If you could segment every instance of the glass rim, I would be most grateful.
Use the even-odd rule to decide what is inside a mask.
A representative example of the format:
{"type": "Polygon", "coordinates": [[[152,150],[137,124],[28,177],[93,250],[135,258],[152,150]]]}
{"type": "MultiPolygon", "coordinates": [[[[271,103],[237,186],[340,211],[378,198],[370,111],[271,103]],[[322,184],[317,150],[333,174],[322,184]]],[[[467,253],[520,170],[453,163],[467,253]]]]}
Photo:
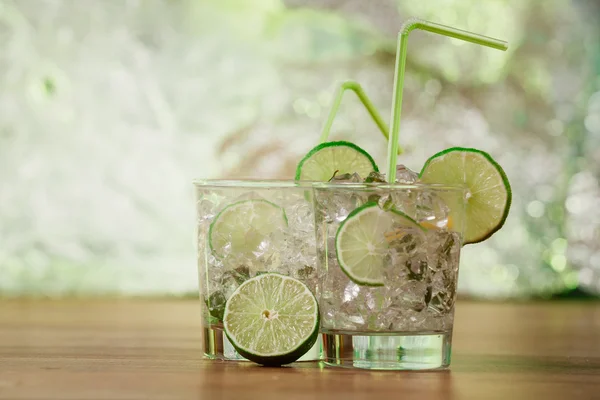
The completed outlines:
{"type": "Polygon", "coordinates": [[[299,181],[280,179],[194,179],[192,182],[195,187],[200,188],[301,188],[357,190],[364,189],[406,190],[410,189],[419,190],[430,190],[449,191],[464,192],[468,190],[467,186],[463,184],[442,184],[414,183],[410,184],[400,183],[389,183],[371,182],[373,183],[333,182],[299,181]]]}
{"type": "Polygon", "coordinates": [[[368,183],[334,182],[314,182],[310,184],[316,189],[344,189],[348,190],[357,189],[375,189],[398,190],[406,189],[425,190],[453,191],[460,192],[464,192],[468,191],[468,187],[464,184],[440,184],[436,183],[432,184],[426,183],[413,183],[409,184],[401,183],[382,183],[376,182],[368,183]]]}
{"type": "Polygon", "coordinates": [[[193,179],[192,184],[197,188],[311,188],[314,182],[308,181],[297,181],[289,179],[288,180],[282,179],[193,179]]]}

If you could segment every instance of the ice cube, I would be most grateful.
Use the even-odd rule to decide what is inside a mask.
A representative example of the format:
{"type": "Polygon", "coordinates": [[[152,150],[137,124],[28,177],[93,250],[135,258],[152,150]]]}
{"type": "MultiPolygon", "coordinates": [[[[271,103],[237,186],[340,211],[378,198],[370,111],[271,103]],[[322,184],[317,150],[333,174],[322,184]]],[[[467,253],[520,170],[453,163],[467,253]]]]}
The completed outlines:
{"type": "Polygon", "coordinates": [[[387,183],[386,179],[385,178],[385,174],[380,173],[375,171],[374,171],[369,174],[365,180],[366,183],[387,183]]]}
{"type": "Polygon", "coordinates": [[[296,270],[296,278],[305,282],[312,278],[316,275],[316,271],[314,267],[310,265],[305,265],[301,268],[296,270]]]}
{"type": "Polygon", "coordinates": [[[456,278],[457,274],[452,270],[444,270],[436,273],[433,277],[431,283],[433,294],[434,295],[438,293],[443,293],[447,294],[450,298],[454,298],[454,296],[456,289],[456,278]]]}
{"type": "Polygon", "coordinates": [[[413,310],[419,312],[426,308],[426,304],[425,297],[426,299],[427,286],[426,282],[418,281],[406,281],[401,284],[396,284],[388,289],[388,295],[390,299],[390,307],[400,310],[413,310]]]}
{"type": "Polygon", "coordinates": [[[363,180],[357,172],[353,173],[337,174],[337,170],[334,175],[330,180],[330,182],[339,183],[359,183],[363,182],[363,180]]]}
{"type": "Polygon", "coordinates": [[[429,271],[428,268],[428,264],[425,257],[420,257],[416,256],[418,257],[413,257],[407,260],[406,267],[408,271],[408,275],[409,279],[419,281],[423,281],[427,276],[429,271]]]}
{"type": "Polygon", "coordinates": [[[240,285],[244,282],[250,278],[250,271],[248,266],[244,265],[241,265],[236,268],[230,271],[229,271],[225,273],[228,274],[240,285]]]}
{"type": "Polygon", "coordinates": [[[389,309],[391,301],[384,288],[369,288],[357,285],[351,282],[344,288],[343,300],[338,308],[338,314],[335,322],[336,324],[335,329],[342,329],[346,326],[351,325],[353,329],[364,330],[384,330],[389,328],[391,320],[390,313],[395,311],[389,309]]]}
{"type": "Polygon", "coordinates": [[[225,308],[226,302],[226,298],[222,291],[218,291],[213,293],[205,299],[205,304],[207,305],[210,315],[215,318],[220,322],[223,321],[223,316],[225,308]]]}
{"type": "Polygon", "coordinates": [[[231,250],[229,244],[223,247],[223,260],[226,270],[231,271],[231,277],[239,280],[240,276],[247,275],[251,277],[255,276],[257,272],[275,272],[286,273],[278,270],[282,264],[281,255],[286,243],[285,236],[281,230],[278,230],[262,237],[256,246],[244,251],[235,252],[231,250]]]}
{"type": "MultiPolygon", "coordinates": [[[[416,210],[418,198],[418,194],[419,190],[410,188],[401,188],[399,189],[391,190],[390,195],[392,199],[393,203],[395,209],[402,212],[411,218],[415,219],[416,214],[416,210]]],[[[407,181],[402,183],[407,184],[407,181]]]]}
{"type": "Polygon", "coordinates": [[[343,301],[346,302],[354,301],[359,294],[360,292],[360,286],[353,282],[348,282],[347,286],[344,288],[344,292],[343,301]]]}
{"type": "Polygon", "coordinates": [[[450,312],[454,303],[454,298],[443,292],[441,292],[434,295],[429,303],[428,308],[434,312],[440,314],[444,314],[450,312]]]}
{"type": "MultiPolygon", "coordinates": [[[[376,193],[369,194],[367,201],[372,202],[378,203],[379,207],[384,210],[390,210],[394,205],[393,201],[392,196],[389,192],[381,192],[377,191],[376,193]]],[[[385,174],[374,171],[372,171],[365,180],[365,183],[387,183],[385,179],[385,174]]]]}
{"type": "Polygon", "coordinates": [[[281,249],[281,258],[285,267],[289,270],[290,275],[299,279],[309,286],[311,290],[315,289],[317,280],[316,271],[316,252],[314,222],[314,218],[312,210],[312,204],[305,200],[303,196],[294,200],[294,202],[286,206],[286,212],[288,217],[289,229],[285,230],[281,232],[283,239],[281,249]]]}
{"type": "Polygon", "coordinates": [[[411,331],[422,331],[424,326],[427,322],[428,316],[426,312],[421,312],[412,310],[408,310],[402,314],[403,318],[398,321],[398,326],[394,326],[394,329],[404,330],[411,331]]]}
{"type": "MultiPolygon", "coordinates": [[[[371,195],[373,196],[377,196],[376,202],[377,201],[379,207],[383,210],[388,211],[395,207],[394,200],[393,202],[393,197],[389,194],[384,194],[380,195],[371,195]]],[[[371,198],[368,199],[371,201],[371,198]]]]}
{"type": "Polygon", "coordinates": [[[386,288],[370,288],[364,291],[364,296],[359,303],[359,312],[366,324],[365,328],[369,330],[387,330],[396,314],[396,310],[390,308],[392,301],[386,288]]]}
{"type": "Polygon", "coordinates": [[[402,184],[411,184],[415,183],[418,179],[419,175],[402,164],[398,164],[396,170],[396,178],[395,182],[402,184]]]}
{"type": "Polygon", "coordinates": [[[264,253],[257,259],[257,263],[262,267],[257,270],[262,271],[271,272],[275,272],[286,275],[289,275],[288,264],[283,262],[282,257],[282,253],[277,250],[266,253],[264,253]]]}
{"type": "Polygon", "coordinates": [[[461,246],[460,236],[457,232],[449,231],[442,229],[430,229],[427,233],[428,254],[430,255],[429,268],[433,271],[437,271],[451,269],[458,265],[458,259],[461,246]]]}
{"type": "Polygon", "coordinates": [[[329,313],[331,316],[331,322],[327,324],[330,327],[337,330],[353,330],[363,328],[364,320],[362,317],[357,311],[357,305],[355,301],[351,302],[346,302],[337,307],[333,306],[329,309],[329,313]]]}
{"type": "Polygon", "coordinates": [[[315,206],[315,211],[318,223],[322,221],[327,223],[331,223],[335,221],[340,222],[346,219],[347,215],[355,209],[363,204],[367,201],[367,195],[363,193],[359,192],[354,193],[346,190],[332,190],[327,192],[319,192],[316,197],[315,206]]]}
{"type": "Polygon", "coordinates": [[[303,199],[299,199],[285,209],[287,215],[289,226],[291,227],[290,231],[302,233],[301,237],[305,237],[304,233],[311,233],[314,229],[314,220],[312,207],[312,203],[303,199]]]}
{"type": "Polygon", "coordinates": [[[411,258],[423,246],[425,239],[423,233],[418,230],[418,228],[411,228],[397,224],[393,226],[389,232],[386,232],[386,238],[392,251],[392,255],[395,251],[398,255],[402,255],[407,258],[411,258]]]}
{"type": "Polygon", "coordinates": [[[460,248],[460,236],[455,232],[450,232],[442,230],[435,230],[429,232],[429,247],[428,251],[430,257],[429,270],[433,273],[430,284],[432,292],[431,299],[428,305],[429,309],[435,313],[440,314],[448,314],[452,309],[456,295],[456,291],[458,270],[458,260],[460,248]]]}
{"type": "Polygon", "coordinates": [[[450,209],[439,195],[430,191],[421,191],[418,195],[416,213],[416,220],[421,223],[426,223],[428,227],[446,228],[449,224],[449,217],[450,209]]]}
{"type": "Polygon", "coordinates": [[[220,283],[217,287],[220,292],[224,295],[225,299],[228,299],[239,286],[240,284],[240,279],[236,276],[230,272],[224,274],[220,283]]]}
{"type": "Polygon", "coordinates": [[[210,224],[218,211],[216,208],[215,203],[211,200],[204,198],[197,202],[197,221],[199,225],[206,223],[210,224]]]}

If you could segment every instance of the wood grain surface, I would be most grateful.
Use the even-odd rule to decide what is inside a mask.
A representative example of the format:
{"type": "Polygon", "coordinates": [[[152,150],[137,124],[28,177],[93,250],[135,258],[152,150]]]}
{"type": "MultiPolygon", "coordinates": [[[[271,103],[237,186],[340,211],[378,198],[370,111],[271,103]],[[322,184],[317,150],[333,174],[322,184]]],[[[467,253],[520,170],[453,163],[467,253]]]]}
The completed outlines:
{"type": "Polygon", "coordinates": [[[0,399],[278,399],[377,399],[381,398],[454,399],[600,399],[600,302],[580,302],[506,304],[459,302],[457,309],[451,370],[437,372],[376,372],[327,368],[314,363],[303,363],[283,368],[266,368],[247,363],[221,362],[202,359],[201,348],[199,302],[190,300],[56,301],[7,301],[0,301],[0,399]]]}

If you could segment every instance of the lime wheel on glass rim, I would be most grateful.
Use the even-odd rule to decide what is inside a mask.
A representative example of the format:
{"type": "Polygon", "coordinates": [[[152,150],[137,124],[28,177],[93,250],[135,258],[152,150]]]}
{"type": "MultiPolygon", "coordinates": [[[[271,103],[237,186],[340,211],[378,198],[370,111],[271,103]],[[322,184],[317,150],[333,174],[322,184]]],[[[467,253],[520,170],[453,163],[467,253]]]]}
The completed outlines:
{"type": "Polygon", "coordinates": [[[453,147],[438,153],[428,159],[422,169],[419,177],[421,182],[435,184],[464,185],[467,190],[465,211],[466,215],[464,234],[464,244],[476,243],[486,240],[503,226],[509,213],[512,197],[511,187],[505,172],[499,164],[486,152],[471,148],[453,147]]]}
{"type": "Polygon", "coordinates": [[[374,171],[378,172],[379,170],[373,158],[363,149],[352,143],[344,141],[335,141],[320,144],[308,152],[304,158],[298,164],[295,177],[296,180],[305,181],[328,182],[335,174],[356,173],[364,178],[369,174],[374,171]]]}

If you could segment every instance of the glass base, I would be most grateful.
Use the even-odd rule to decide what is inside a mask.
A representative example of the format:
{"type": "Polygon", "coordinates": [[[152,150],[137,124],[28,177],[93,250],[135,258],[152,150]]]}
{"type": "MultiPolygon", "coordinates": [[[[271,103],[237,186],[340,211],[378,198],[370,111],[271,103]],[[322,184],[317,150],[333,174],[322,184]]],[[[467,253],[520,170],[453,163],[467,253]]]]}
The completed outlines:
{"type": "Polygon", "coordinates": [[[383,333],[369,332],[344,332],[336,331],[323,333],[324,362],[329,366],[378,370],[427,370],[447,368],[450,364],[452,331],[444,332],[387,332],[383,333]]]}
{"type": "MultiPolygon", "coordinates": [[[[203,327],[204,339],[204,353],[206,357],[213,359],[236,361],[249,361],[239,354],[237,352],[220,327],[213,327],[211,328],[203,327]]],[[[310,361],[320,361],[322,352],[322,340],[320,336],[313,347],[299,359],[295,362],[310,361]]]]}

